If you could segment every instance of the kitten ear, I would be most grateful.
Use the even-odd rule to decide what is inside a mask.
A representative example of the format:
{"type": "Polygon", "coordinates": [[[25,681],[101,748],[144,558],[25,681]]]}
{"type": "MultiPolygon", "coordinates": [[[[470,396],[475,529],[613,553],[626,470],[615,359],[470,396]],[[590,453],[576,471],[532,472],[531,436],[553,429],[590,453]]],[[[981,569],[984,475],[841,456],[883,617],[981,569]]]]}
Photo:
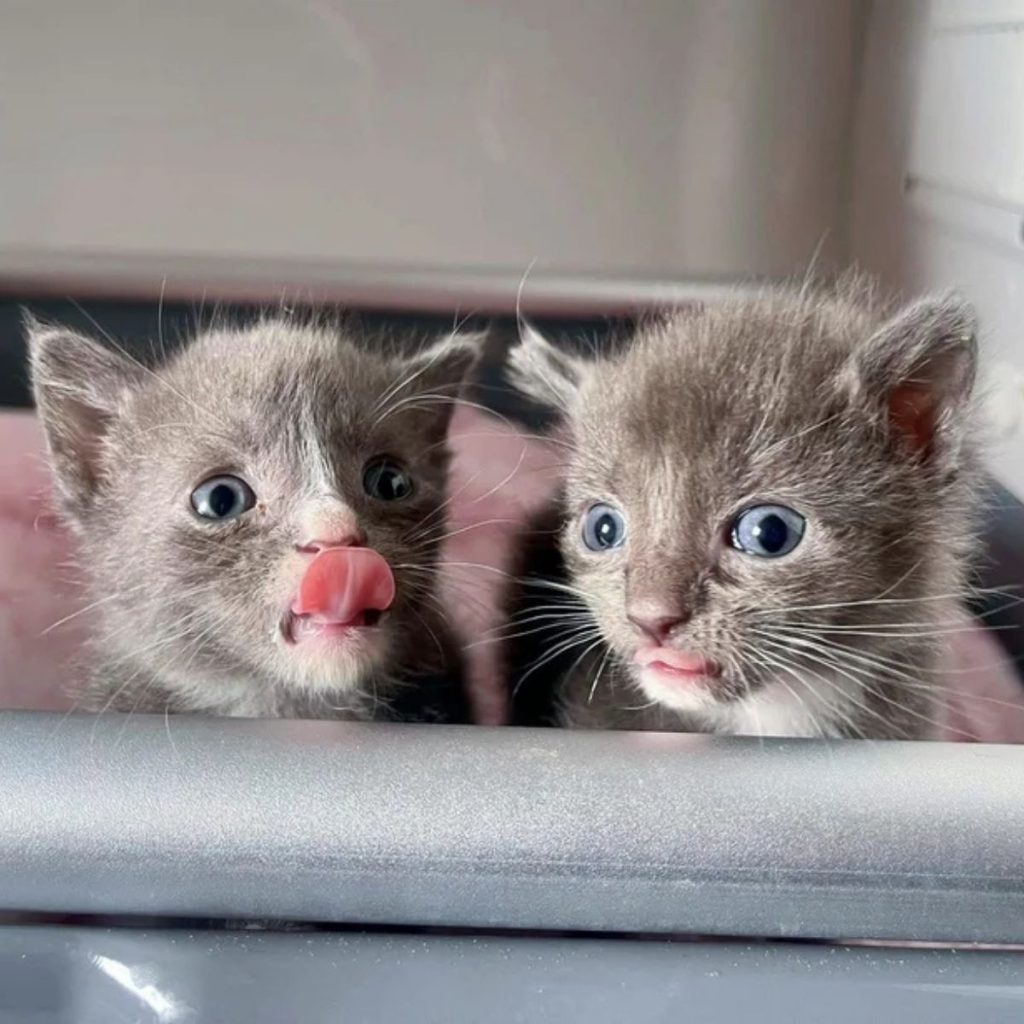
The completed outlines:
{"type": "Polygon", "coordinates": [[[463,386],[482,354],[484,333],[461,334],[456,332],[441,339],[403,361],[399,369],[403,382],[391,391],[386,401],[389,406],[405,401],[414,406],[418,404],[425,410],[430,410],[433,427],[442,435],[446,431],[463,386]]]}
{"type": "Polygon", "coordinates": [[[967,421],[977,362],[976,321],[972,306],[954,296],[922,299],[902,311],[879,330],[855,355],[858,390],[884,414],[889,430],[902,438],[913,455],[926,460],[940,454],[955,457],[967,421]]]}
{"type": "Polygon", "coordinates": [[[125,392],[136,384],[142,372],[138,363],[62,326],[44,324],[27,313],[24,318],[35,403],[44,431],[59,496],[65,511],[73,521],[80,520],[89,509],[100,482],[100,462],[105,439],[116,417],[125,392]]]}
{"type": "Polygon", "coordinates": [[[511,385],[528,397],[544,405],[553,407],[563,414],[568,413],[586,373],[586,366],[583,360],[553,345],[531,325],[523,322],[520,329],[520,343],[510,350],[508,358],[507,376],[511,385]]]}
{"type": "Polygon", "coordinates": [[[420,350],[406,362],[407,373],[415,375],[415,387],[422,391],[449,390],[457,392],[481,355],[485,331],[467,334],[455,333],[448,335],[420,350]]]}

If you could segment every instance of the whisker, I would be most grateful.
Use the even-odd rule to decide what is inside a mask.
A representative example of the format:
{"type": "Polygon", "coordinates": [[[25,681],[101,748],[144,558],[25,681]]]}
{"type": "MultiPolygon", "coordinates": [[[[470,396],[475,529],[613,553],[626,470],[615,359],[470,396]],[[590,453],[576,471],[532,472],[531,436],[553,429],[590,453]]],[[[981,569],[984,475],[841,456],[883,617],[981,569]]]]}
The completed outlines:
{"type": "Polygon", "coordinates": [[[556,633],[560,635],[576,635],[586,633],[595,632],[595,627],[588,623],[584,623],[572,630],[564,630],[560,624],[554,624],[544,625],[531,629],[509,634],[497,635],[490,635],[466,645],[464,649],[468,650],[535,635],[543,633],[556,633]]]}
{"type": "Polygon", "coordinates": [[[888,675],[916,682],[918,677],[910,674],[910,670],[916,668],[913,665],[862,651],[837,642],[831,641],[824,637],[802,635],[794,636],[788,633],[771,633],[754,629],[760,636],[768,636],[793,646],[834,651],[839,656],[852,658],[888,675]]]}
{"type": "MultiPolygon", "coordinates": [[[[867,628],[861,628],[854,626],[831,626],[824,624],[776,623],[795,633],[803,633],[817,636],[823,633],[833,633],[849,636],[859,636],[871,638],[884,638],[907,639],[938,637],[977,632],[977,626],[960,622],[954,623],[950,622],[946,627],[939,623],[937,628],[915,628],[895,627],[891,630],[883,628],[884,624],[875,625],[867,628]]],[[[1012,630],[1018,628],[1015,624],[997,625],[985,627],[990,632],[1012,630]]]]}
{"type": "MultiPolygon", "coordinates": [[[[855,706],[888,727],[890,723],[881,713],[843,691],[833,682],[807,666],[799,666],[787,659],[784,655],[790,652],[783,648],[772,652],[761,649],[758,654],[769,663],[786,672],[804,688],[820,697],[811,682],[806,678],[805,673],[809,674],[825,687],[826,691],[830,691],[850,700],[855,706]]],[[[833,703],[829,705],[830,713],[849,729],[854,736],[863,736],[863,728],[857,725],[850,713],[833,703]]],[[[817,723],[820,732],[824,727],[817,723]]]]}
{"type": "MultiPolygon", "coordinates": [[[[815,662],[845,677],[861,690],[868,692],[897,709],[907,713],[933,727],[940,730],[947,728],[947,724],[926,715],[906,705],[894,700],[877,687],[877,680],[864,670],[848,664],[842,665],[834,658],[827,658],[803,648],[799,651],[801,657],[815,662]]],[[[793,653],[792,649],[776,641],[763,638],[763,642],[793,653]]],[[[969,739],[978,740],[977,736],[962,730],[955,730],[969,739]]],[[[818,676],[822,681],[834,686],[833,682],[825,678],[818,676]]]]}
{"type": "Polygon", "coordinates": [[[608,647],[601,661],[588,695],[587,704],[591,704],[604,670],[612,652],[610,647],[608,647]]]}
{"type": "Polygon", "coordinates": [[[517,694],[524,682],[536,671],[556,658],[577,646],[586,643],[588,639],[573,639],[559,644],[535,661],[517,681],[513,689],[513,697],[517,694]]]}
{"type": "Polygon", "coordinates": [[[561,593],[565,593],[577,598],[584,603],[588,603],[590,595],[581,589],[568,584],[563,583],[553,580],[545,579],[541,577],[522,577],[517,581],[530,586],[543,587],[557,591],[561,593]]]}
{"type": "Polygon", "coordinates": [[[417,543],[410,546],[415,550],[432,545],[438,545],[453,538],[475,530],[494,525],[516,525],[518,520],[511,518],[494,518],[473,523],[447,532],[425,537],[417,543]]]}
{"type": "Polygon", "coordinates": [[[42,630],[39,634],[39,638],[44,637],[65,624],[102,605],[142,590],[144,585],[140,584],[127,590],[105,596],[84,606],[54,622],[42,630]]]}
{"type": "MultiPolygon", "coordinates": [[[[910,598],[875,598],[804,605],[792,605],[769,607],[757,610],[761,616],[798,611],[809,611],[842,609],[872,605],[892,605],[940,602],[959,600],[965,596],[963,592],[950,593],[910,598]]],[[[974,590],[975,595],[992,594],[1005,594],[1008,588],[985,588],[974,590]]]]}

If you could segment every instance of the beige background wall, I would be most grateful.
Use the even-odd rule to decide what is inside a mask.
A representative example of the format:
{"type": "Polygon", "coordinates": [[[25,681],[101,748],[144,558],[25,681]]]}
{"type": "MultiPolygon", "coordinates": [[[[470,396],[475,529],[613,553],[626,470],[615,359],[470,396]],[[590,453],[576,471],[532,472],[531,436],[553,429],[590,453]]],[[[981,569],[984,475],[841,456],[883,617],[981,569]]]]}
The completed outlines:
{"type": "Polygon", "coordinates": [[[978,303],[985,324],[986,404],[1001,439],[993,464],[1024,495],[1024,0],[260,0],[89,0],[0,0],[0,273],[62,278],[69,257],[100,252],[122,263],[158,291],[166,268],[244,267],[250,259],[277,261],[301,281],[311,260],[328,280],[345,267],[496,271],[509,301],[528,266],[535,291],[555,272],[635,280],[786,275],[803,272],[816,252],[825,266],[856,258],[893,285],[913,291],[957,285],[978,303]]]}
{"type": "Polygon", "coordinates": [[[858,4],[850,0],[253,0],[4,0],[0,5],[0,249],[15,246],[325,259],[394,264],[527,268],[661,276],[702,272],[787,273],[802,267],[822,237],[826,254],[839,251],[858,4]]]}

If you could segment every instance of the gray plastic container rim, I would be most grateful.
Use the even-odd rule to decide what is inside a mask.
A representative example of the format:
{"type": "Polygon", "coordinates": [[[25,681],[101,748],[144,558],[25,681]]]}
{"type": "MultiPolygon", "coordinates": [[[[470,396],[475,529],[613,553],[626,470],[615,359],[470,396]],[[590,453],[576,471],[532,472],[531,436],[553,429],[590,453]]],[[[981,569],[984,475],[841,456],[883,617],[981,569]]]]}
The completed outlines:
{"type": "Polygon", "coordinates": [[[1024,943],[1024,749],[997,746],[853,741],[749,740],[677,735],[106,715],[100,717],[5,711],[0,718],[0,909],[10,911],[256,918],[420,926],[1002,943],[1024,943]]]}

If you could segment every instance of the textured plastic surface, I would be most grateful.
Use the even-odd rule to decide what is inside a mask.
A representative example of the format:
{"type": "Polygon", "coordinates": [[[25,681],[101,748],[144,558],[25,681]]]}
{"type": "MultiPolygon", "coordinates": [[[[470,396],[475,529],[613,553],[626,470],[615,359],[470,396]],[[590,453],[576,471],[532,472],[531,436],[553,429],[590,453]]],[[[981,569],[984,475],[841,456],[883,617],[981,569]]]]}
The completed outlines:
{"type": "Polygon", "coordinates": [[[710,933],[723,935],[1024,942],[1024,749],[965,745],[733,740],[698,736],[607,734],[329,723],[7,713],[0,720],[0,908],[9,910],[246,917],[410,925],[710,933]]]}
{"type": "Polygon", "coordinates": [[[0,928],[0,1021],[39,1024],[110,1024],[115,1021],[157,1024],[349,1021],[430,1024],[585,1021],[589,1024],[659,1021],[757,1021],[761,1024],[849,1024],[870,1021],[926,1021],[930,1024],[1019,1022],[1024,990],[1024,958],[1021,954],[852,949],[819,947],[586,940],[431,937],[375,935],[261,935],[0,928]]]}

